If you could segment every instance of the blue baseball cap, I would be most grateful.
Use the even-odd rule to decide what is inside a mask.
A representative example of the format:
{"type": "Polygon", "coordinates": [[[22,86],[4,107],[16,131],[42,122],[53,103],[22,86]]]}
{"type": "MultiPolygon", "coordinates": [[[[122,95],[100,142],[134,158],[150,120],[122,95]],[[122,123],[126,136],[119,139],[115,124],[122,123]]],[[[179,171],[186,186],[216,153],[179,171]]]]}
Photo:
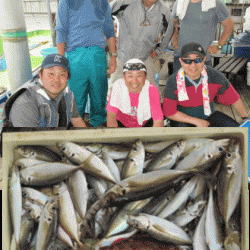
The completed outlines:
{"type": "Polygon", "coordinates": [[[60,54],[49,54],[44,59],[41,66],[44,68],[49,68],[55,66],[60,66],[64,68],[70,73],[70,71],[69,62],[67,58],[60,54]]]}

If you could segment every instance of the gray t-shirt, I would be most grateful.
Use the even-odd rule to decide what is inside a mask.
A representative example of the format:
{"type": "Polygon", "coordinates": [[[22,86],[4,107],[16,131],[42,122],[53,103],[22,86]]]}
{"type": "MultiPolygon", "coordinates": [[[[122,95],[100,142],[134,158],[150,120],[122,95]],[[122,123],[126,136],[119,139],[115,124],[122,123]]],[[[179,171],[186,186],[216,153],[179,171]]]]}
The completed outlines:
{"type": "MultiPolygon", "coordinates": [[[[37,105],[36,100],[31,99],[29,95],[27,95],[27,91],[24,92],[24,93],[20,95],[14,103],[11,109],[10,114],[10,120],[13,124],[14,127],[38,127],[39,121],[39,110],[37,105]]],[[[58,99],[52,99],[51,97],[52,102],[56,109],[57,110],[58,110],[59,104],[63,96],[63,93],[60,93],[57,98],[58,99]]],[[[73,107],[72,118],[77,118],[80,116],[76,105],[75,98],[73,101],[73,107]]]]}
{"type": "MultiPolygon", "coordinates": [[[[187,9],[186,14],[183,20],[179,19],[180,23],[180,27],[178,45],[178,49],[174,51],[174,56],[179,56],[182,47],[186,44],[193,42],[199,43],[204,49],[206,51],[208,46],[215,40],[215,36],[217,24],[227,19],[231,16],[230,15],[226,6],[221,0],[216,0],[216,7],[208,10],[207,12],[202,12],[202,7],[201,9],[202,1],[195,3],[190,1],[187,9]]],[[[172,12],[174,18],[179,18],[176,14],[178,0],[177,0],[173,7],[173,14],[172,12]]],[[[211,58],[207,52],[207,59],[210,60],[211,58]]]]}

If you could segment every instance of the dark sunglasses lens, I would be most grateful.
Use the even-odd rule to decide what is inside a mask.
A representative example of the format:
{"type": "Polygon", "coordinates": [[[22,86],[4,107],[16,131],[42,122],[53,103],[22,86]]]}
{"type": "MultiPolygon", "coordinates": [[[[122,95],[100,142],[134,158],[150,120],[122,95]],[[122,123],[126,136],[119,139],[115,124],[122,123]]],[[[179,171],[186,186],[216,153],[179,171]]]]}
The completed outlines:
{"type": "Polygon", "coordinates": [[[198,58],[193,61],[197,64],[201,63],[203,59],[202,58],[198,58]]]}
{"type": "Polygon", "coordinates": [[[194,60],[186,59],[182,59],[182,61],[186,64],[191,64],[193,61],[196,65],[197,64],[201,63],[203,59],[202,58],[198,58],[194,60]]]}
{"type": "Polygon", "coordinates": [[[186,64],[191,64],[193,60],[187,59],[182,59],[182,61],[186,64]]]}

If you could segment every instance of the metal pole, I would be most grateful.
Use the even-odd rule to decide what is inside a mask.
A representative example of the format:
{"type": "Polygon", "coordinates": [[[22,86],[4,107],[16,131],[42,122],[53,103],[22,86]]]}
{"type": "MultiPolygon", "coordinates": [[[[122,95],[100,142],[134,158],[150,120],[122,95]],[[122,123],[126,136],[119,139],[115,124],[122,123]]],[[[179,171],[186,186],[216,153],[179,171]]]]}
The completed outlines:
{"type": "Polygon", "coordinates": [[[4,51],[7,67],[9,78],[10,85],[10,89],[12,93],[16,90],[23,84],[32,78],[31,64],[28,45],[28,41],[26,29],[24,13],[22,4],[22,0],[0,0],[0,29],[2,34],[4,51]]]}
{"type": "Polygon", "coordinates": [[[55,29],[54,29],[52,17],[51,12],[50,4],[49,0],[46,0],[47,6],[47,10],[49,19],[51,34],[54,48],[55,46],[56,48],[56,42],[55,29]]]}

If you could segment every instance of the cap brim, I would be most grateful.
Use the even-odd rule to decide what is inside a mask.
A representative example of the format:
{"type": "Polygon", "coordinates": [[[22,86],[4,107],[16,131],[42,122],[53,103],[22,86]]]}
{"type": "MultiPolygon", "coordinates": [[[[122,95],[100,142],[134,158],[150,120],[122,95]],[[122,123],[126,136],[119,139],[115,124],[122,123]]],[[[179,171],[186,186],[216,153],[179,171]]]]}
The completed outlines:
{"type": "Polygon", "coordinates": [[[60,66],[67,70],[69,73],[69,69],[61,64],[57,63],[59,64],[55,63],[52,63],[54,64],[48,64],[44,66],[42,65],[43,68],[50,68],[56,66],[60,66]]]}

